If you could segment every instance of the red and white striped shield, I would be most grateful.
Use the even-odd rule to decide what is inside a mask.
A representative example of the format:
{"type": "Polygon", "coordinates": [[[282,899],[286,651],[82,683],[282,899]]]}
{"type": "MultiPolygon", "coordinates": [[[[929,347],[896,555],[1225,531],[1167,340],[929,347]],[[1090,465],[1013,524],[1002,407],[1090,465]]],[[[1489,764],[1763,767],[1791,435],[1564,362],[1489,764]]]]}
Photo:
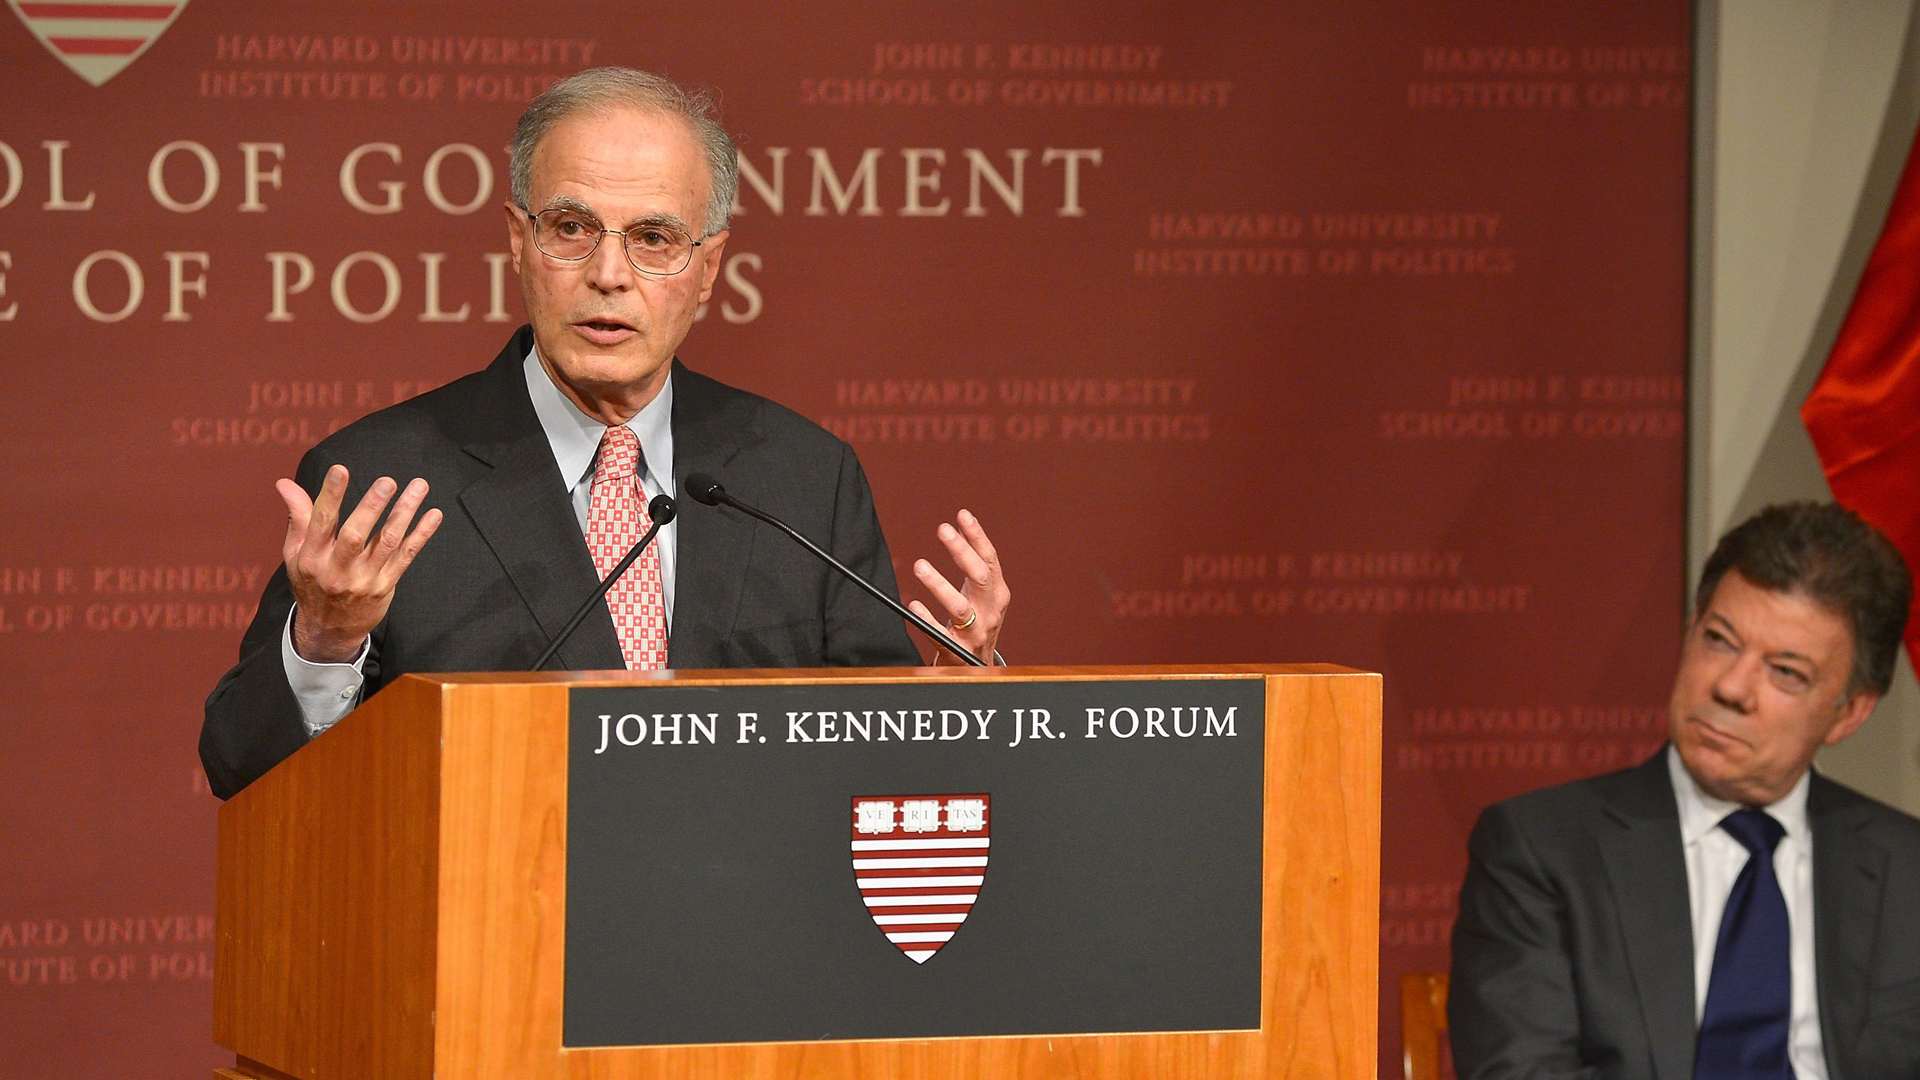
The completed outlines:
{"type": "Polygon", "coordinates": [[[921,965],[950,941],[976,901],[989,857],[989,795],[858,796],[852,800],[851,854],[857,887],[870,914],[886,937],[909,958],[921,965]]]}
{"type": "Polygon", "coordinates": [[[45,0],[8,0],[9,5],[36,38],[71,70],[97,88],[129,66],[164,33],[187,4],[188,0],[89,0],[85,2],[49,2],[45,0]]]}

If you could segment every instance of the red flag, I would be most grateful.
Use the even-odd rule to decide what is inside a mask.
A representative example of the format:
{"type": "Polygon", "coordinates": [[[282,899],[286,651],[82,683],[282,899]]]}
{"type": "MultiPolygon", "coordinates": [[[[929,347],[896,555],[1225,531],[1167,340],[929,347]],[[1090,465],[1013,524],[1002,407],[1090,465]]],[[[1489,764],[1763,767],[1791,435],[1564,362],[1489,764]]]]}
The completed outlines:
{"type": "MultiPolygon", "coordinates": [[[[1801,416],[1815,446],[1835,499],[1884,532],[1902,552],[1910,567],[1920,574],[1920,167],[1920,155],[1910,154],[1881,234],[1863,272],[1850,309],[1822,373],[1801,409],[1801,416]]],[[[1907,622],[1906,643],[1910,661],[1920,662],[1920,602],[1907,622]]]]}

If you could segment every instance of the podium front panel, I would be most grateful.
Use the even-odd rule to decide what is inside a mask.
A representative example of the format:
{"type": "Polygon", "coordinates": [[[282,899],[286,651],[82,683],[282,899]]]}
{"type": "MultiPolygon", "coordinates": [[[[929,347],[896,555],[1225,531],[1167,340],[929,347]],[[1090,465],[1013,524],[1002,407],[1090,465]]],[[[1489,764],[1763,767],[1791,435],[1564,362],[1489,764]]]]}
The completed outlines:
{"type": "Polygon", "coordinates": [[[1261,1026],[1263,681],[1259,678],[573,688],[570,693],[564,1045],[571,1047],[1123,1032],[1254,1030],[1261,1026]]]}

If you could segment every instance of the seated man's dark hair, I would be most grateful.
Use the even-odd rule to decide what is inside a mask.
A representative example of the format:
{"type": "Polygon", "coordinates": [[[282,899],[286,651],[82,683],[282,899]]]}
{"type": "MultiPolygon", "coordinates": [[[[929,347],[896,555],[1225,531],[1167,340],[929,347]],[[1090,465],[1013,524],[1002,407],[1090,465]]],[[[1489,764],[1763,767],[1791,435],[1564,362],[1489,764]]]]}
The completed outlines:
{"type": "Polygon", "coordinates": [[[1723,536],[1706,562],[1695,597],[1696,618],[1706,607],[1729,568],[1756,586],[1775,592],[1801,594],[1847,620],[1852,632],[1854,654],[1847,694],[1869,691],[1883,695],[1888,689],[1912,600],[1912,578],[1899,552],[1880,532],[1843,507],[1830,503],[1801,502],[1767,507],[1723,536]]]}

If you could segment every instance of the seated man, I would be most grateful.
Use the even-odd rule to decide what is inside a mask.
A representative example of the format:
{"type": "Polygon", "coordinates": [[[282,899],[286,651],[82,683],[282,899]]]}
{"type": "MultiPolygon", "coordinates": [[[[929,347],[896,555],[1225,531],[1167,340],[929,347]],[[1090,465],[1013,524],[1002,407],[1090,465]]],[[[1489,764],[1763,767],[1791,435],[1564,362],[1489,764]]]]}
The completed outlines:
{"type": "Polygon", "coordinates": [[[1671,744],[1639,767],[1520,796],[1488,808],[1474,829],[1453,942],[1449,1019],[1457,1075],[1471,1077],[1864,1080],[1920,1077],[1920,823],[1811,772],[1814,754],[1857,731],[1888,687],[1911,599],[1911,577],[1891,544],[1837,505],[1797,504],[1766,509],[1725,536],[1704,567],[1669,706],[1671,744]]]}

